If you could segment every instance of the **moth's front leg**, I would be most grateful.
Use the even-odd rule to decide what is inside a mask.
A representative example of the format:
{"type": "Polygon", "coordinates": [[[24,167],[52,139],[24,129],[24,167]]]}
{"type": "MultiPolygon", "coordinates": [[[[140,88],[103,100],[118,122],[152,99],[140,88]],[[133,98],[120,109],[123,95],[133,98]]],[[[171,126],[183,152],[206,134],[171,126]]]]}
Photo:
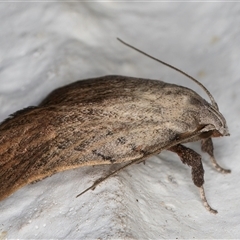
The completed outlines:
{"type": "Polygon", "coordinates": [[[177,154],[179,154],[178,155],[183,163],[189,165],[192,169],[192,178],[194,183],[200,190],[200,195],[204,205],[206,209],[212,213],[216,214],[217,212],[216,210],[212,209],[210,205],[209,205],[205,196],[204,187],[203,189],[204,179],[204,170],[202,165],[201,156],[197,153],[191,149],[184,146],[180,144],[179,144],[167,149],[177,154]]]}
{"type": "Polygon", "coordinates": [[[210,159],[213,165],[216,170],[222,173],[229,173],[232,171],[230,170],[222,168],[218,163],[217,163],[213,153],[214,149],[213,143],[211,138],[205,138],[207,139],[202,139],[201,142],[201,147],[202,151],[208,153],[210,157],[210,159]]]}

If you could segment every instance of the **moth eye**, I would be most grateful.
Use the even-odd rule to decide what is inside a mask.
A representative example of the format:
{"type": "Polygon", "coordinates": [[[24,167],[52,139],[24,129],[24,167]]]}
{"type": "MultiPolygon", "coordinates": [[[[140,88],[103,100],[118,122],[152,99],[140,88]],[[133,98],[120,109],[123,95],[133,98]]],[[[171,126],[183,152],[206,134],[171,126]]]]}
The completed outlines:
{"type": "Polygon", "coordinates": [[[200,138],[208,138],[212,136],[214,131],[213,130],[209,130],[211,131],[201,133],[200,136],[200,138]]]}
{"type": "MultiPolygon", "coordinates": [[[[213,131],[212,137],[216,137],[227,136],[227,135],[224,135],[219,132],[220,131],[214,130],[213,131]]],[[[230,135],[228,135],[228,136],[229,136],[230,135]]]]}

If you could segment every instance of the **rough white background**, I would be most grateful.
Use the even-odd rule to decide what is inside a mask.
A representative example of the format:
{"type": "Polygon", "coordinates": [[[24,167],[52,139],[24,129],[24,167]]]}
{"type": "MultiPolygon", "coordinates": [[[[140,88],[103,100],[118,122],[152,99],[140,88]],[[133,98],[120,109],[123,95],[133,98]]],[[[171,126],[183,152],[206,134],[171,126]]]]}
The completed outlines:
{"type": "MultiPolygon", "coordinates": [[[[209,203],[220,212],[216,216],[206,211],[201,202],[197,188],[193,185],[189,168],[181,163],[175,154],[164,152],[142,164],[134,165],[107,180],[95,189],[76,199],[77,194],[92,184],[94,180],[107,174],[110,166],[86,167],[57,174],[40,182],[24,187],[0,203],[0,238],[33,238],[37,239],[62,238],[94,239],[123,238],[151,239],[168,238],[240,238],[240,162],[239,155],[240,83],[240,3],[215,3],[119,2],[112,1],[99,3],[49,2],[4,2],[0,3],[0,122],[11,113],[26,106],[37,104],[52,90],[58,87],[80,79],[112,74],[158,79],[191,87],[207,98],[200,88],[179,74],[125,47],[115,39],[118,37],[149,53],[182,69],[200,80],[212,93],[228,123],[231,136],[214,140],[216,158],[222,166],[232,169],[232,174],[222,175],[213,169],[206,154],[202,154],[205,171],[205,189],[209,203]]],[[[199,143],[187,144],[200,153],[199,143]]]]}

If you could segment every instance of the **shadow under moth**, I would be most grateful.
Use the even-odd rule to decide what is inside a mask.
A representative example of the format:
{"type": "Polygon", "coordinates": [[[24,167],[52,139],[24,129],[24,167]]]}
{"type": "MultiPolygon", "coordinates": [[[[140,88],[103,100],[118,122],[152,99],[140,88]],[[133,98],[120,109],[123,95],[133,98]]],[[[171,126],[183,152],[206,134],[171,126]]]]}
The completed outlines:
{"type": "Polygon", "coordinates": [[[94,188],[105,179],[133,163],[138,163],[153,155],[159,154],[163,149],[176,153],[183,163],[191,167],[193,183],[200,189],[200,195],[206,209],[213,213],[218,212],[211,208],[206,199],[203,186],[204,182],[204,171],[200,155],[191,149],[184,146],[184,143],[201,140],[202,152],[207,152],[215,168],[222,173],[227,173],[231,170],[226,170],[219,166],[214,158],[212,137],[229,136],[228,129],[223,115],[219,112],[217,104],[207,89],[195,79],[180,70],[149,55],[118,39],[119,41],[143,54],[184,74],[203,88],[211,100],[211,105],[191,89],[157,80],[153,80],[121,76],[108,76],[78,81],[66,86],[58,88],[51,93],[37,107],[30,107],[16,112],[0,124],[0,200],[4,199],[20,188],[35,181],[50,176],[55,173],[84,166],[104,164],[114,164],[128,162],[122,167],[105,177],[98,180],[90,187],[80,194],[78,196],[89,190],[94,188]]]}

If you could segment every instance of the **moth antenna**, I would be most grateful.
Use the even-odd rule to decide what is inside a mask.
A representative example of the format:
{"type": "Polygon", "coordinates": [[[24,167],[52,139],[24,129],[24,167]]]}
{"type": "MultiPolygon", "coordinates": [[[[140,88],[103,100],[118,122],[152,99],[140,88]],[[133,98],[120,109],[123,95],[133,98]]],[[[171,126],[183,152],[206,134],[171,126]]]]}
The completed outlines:
{"type": "Polygon", "coordinates": [[[100,183],[104,181],[108,178],[120,171],[129,166],[135,163],[143,161],[141,158],[140,160],[138,159],[136,160],[135,160],[115,170],[109,174],[102,178],[97,179],[92,185],[76,196],[76,198],[82,195],[88,191],[90,190],[94,190],[100,183]]]}
{"type": "Polygon", "coordinates": [[[146,53],[131,45],[125,42],[119,38],[116,39],[125,45],[144,55],[166,66],[173,69],[178,72],[184,75],[193,81],[201,87],[206,93],[209,97],[211,101],[213,107],[218,110],[219,109],[217,104],[210,92],[207,89],[204,85],[194,78],[183,71],[167,63],[152,56],[146,53]]]}

